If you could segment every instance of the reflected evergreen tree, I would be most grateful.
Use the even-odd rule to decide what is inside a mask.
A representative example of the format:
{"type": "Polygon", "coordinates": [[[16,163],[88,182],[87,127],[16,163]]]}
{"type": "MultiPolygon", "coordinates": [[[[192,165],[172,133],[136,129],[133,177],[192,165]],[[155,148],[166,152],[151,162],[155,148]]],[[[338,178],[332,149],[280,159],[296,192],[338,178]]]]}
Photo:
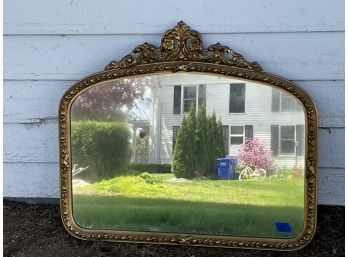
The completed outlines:
{"type": "Polygon", "coordinates": [[[201,105],[199,108],[197,116],[195,135],[196,141],[196,146],[197,168],[197,176],[202,176],[206,174],[209,167],[210,160],[209,159],[209,149],[208,128],[208,123],[207,121],[205,105],[201,105]]]}
{"type": "Polygon", "coordinates": [[[177,140],[174,152],[172,166],[172,171],[177,178],[189,178],[205,176],[212,178],[216,178],[215,158],[224,157],[225,154],[222,125],[221,121],[217,121],[215,113],[207,117],[205,106],[201,105],[196,116],[195,106],[191,105],[188,117],[184,117],[179,131],[177,136],[177,140]]]}
{"type": "Polygon", "coordinates": [[[177,140],[174,152],[172,164],[172,171],[177,178],[182,178],[191,179],[194,177],[195,161],[195,154],[194,133],[194,125],[193,121],[190,117],[186,118],[184,117],[179,131],[177,136],[177,140]]]}

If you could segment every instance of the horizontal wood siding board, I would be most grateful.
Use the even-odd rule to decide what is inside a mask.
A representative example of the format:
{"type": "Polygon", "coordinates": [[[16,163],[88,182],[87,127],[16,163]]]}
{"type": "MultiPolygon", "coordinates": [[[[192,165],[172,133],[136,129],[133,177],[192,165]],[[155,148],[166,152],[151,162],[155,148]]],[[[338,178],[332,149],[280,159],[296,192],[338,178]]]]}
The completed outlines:
{"type": "Polygon", "coordinates": [[[305,32],[316,31],[344,31],[344,2],[339,0],[333,0],[329,2],[324,0],[314,1],[305,1],[297,0],[289,1],[285,0],[275,1],[270,0],[260,1],[256,0],[248,1],[236,1],[232,4],[228,1],[221,1],[217,3],[207,0],[197,0],[187,1],[183,0],[171,1],[156,1],[152,2],[132,0],[122,1],[105,0],[97,4],[93,1],[77,1],[65,0],[49,2],[44,0],[36,0],[35,4],[24,0],[4,0],[4,34],[98,34],[159,33],[175,25],[178,20],[182,19],[198,31],[207,33],[266,32],[301,31],[305,32]],[[155,15],[149,8],[158,10],[155,15]]]}
{"type": "Polygon", "coordinates": [[[4,81],[4,123],[35,123],[47,120],[58,119],[58,114],[59,102],[64,93],[73,83],[73,81],[4,81]]]}
{"type": "MultiPolygon", "coordinates": [[[[58,163],[4,163],[4,175],[3,173],[4,181],[4,195],[7,197],[55,197],[59,197],[59,168],[58,163]]],[[[319,204],[336,205],[344,205],[344,184],[344,169],[342,168],[335,169],[329,168],[319,168],[318,174],[319,180],[318,192],[319,196],[319,204]]]]}
{"type": "Polygon", "coordinates": [[[4,124],[4,129],[3,133],[4,137],[4,151],[3,158],[4,162],[58,162],[58,125],[56,120],[45,123],[23,124],[4,124]]]}
{"type": "MultiPolygon", "coordinates": [[[[128,53],[136,46],[145,42],[159,45],[160,36],[155,35],[98,35],[76,36],[4,36],[4,79],[19,79],[36,80],[40,79],[59,80],[76,80],[91,73],[102,70],[107,63],[114,59],[118,60],[128,53]]],[[[344,80],[344,32],[318,33],[314,33],[248,34],[208,34],[203,36],[203,40],[206,46],[217,42],[230,46],[236,51],[244,55],[248,60],[257,61],[261,64],[265,71],[277,74],[292,80],[344,80]]]]}
{"type": "Polygon", "coordinates": [[[345,205],[345,175],[344,169],[340,169],[322,168],[324,169],[319,169],[318,174],[318,203],[328,205],[345,205]]]}
{"type": "Polygon", "coordinates": [[[344,97],[345,93],[345,81],[294,81],[306,90],[313,100],[318,110],[319,122],[319,127],[345,127],[345,109],[344,111],[345,99],[344,97]]]}
{"type": "Polygon", "coordinates": [[[3,173],[4,185],[3,183],[4,196],[9,197],[37,197],[44,198],[59,197],[59,166],[57,162],[53,163],[4,163],[4,169],[3,173]]]}

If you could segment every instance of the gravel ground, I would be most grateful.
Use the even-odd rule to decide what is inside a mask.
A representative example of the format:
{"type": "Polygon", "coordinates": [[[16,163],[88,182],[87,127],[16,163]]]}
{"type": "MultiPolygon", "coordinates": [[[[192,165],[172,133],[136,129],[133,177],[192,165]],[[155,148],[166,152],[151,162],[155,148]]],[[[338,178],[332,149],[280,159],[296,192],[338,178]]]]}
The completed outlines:
{"type": "Polygon", "coordinates": [[[344,256],[344,207],[340,206],[318,206],[318,220],[317,231],[314,238],[310,244],[304,248],[300,250],[292,252],[282,252],[213,248],[178,246],[173,246],[119,243],[84,241],[73,238],[65,229],[61,223],[59,206],[55,205],[41,204],[30,204],[12,201],[8,200],[4,200],[4,256],[9,257],[21,257],[25,256],[46,257],[52,256],[57,257],[71,257],[84,256],[99,257],[118,256],[141,257],[168,256],[185,257],[228,256],[243,257],[248,256],[259,257],[273,257],[291,256],[295,257],[312,256],[318,257],[339,256],[344,256]]]}

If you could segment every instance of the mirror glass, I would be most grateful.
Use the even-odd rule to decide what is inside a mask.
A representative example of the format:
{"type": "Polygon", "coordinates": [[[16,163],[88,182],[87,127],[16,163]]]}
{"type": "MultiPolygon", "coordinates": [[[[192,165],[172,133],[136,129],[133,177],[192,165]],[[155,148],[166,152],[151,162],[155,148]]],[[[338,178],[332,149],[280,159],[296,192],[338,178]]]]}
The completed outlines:
{"type": "Polygon", "coordinates": [[[143,231],[236,236],[287,238],[297,237],[304,229],[304,158],[306,150],[305,117],[303,106],[294,96],[268,85],[219,76],[177,72],[133,77],[100,83],[82,92],[74,99],[70,111],[72,167],[72,197],[73,217],[79,226],[90,229],[109,229],[123,231],[143,231]]]}

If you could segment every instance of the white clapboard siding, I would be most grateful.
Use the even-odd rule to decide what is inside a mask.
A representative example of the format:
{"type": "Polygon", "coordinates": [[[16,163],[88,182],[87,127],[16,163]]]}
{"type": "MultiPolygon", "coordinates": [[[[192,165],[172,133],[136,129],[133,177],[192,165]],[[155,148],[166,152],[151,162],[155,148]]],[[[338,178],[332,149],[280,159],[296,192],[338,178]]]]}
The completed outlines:
{"type": "Polygon", "coordinates": [[[58,162],[58,127],[57,120],[51,120],[44,123],[12,124],[4,124],[4,151],[3,158],[4,162],[58,162]]]}
{"type": "Polygon", "coordinates": [[[59,178],[58,163],[56,162],[54,163],[4,163],[4,171],[3,176],[4,182],[3,186],[6,197],[24,197],[47,198],[55,198],[59,197],[59,178]]]}
{"type": "Polygon", "coordinates": [[[345,192],[344,187],[345,189],[345,176],[344,169],[320,168],[318,175],[318,204],[337,205],[344,205],[345,192]]]}
{"type": "Polygon", "coordinates": [[[230,1],[188,0],[178,0],[174,2],[169,0],[154,1],[138,0],[130,0],[116,1],[110,0],[94,1],[68,0],[52,1],[38,0],[34,1],[16,0],[6,0],[4,6],[4,34],[100,34],[159,33],[174,25],[181,18],[190,25],[201,32],[218,33],[254,32],[323,31],[344,31],[344,2],[339,0],[304,1],[300,0],[289,1],[285,0],[274,1],[270,0],[233,1],[232,5],[230,1]]]}
{"type": "MultiPolygon", "coordinates": [[[[54,80],[75,80],[94,72],[102,70],[112,59],[120,59],[131,51],[134,47],[147,41],[156,45],[160,43],[160,35],[106,35],[62,36],[31,36],[4,36],[4,79],[11,80],[26,79],[43,80],[47,79],[54,80]]],[[[258,61],[266,71],[294,80],[344,80],[344,32],[318,32],[316,33],[268,33],[240,34],[211,34],[203,35],[203,42],[208,45],[218,42],[230,46],[251,61],[258,61]]]]}
{"type": "Polygon", "coordinates": [[[345,161],[344,156],[345,148],[344,144],[345,140],[345,129],[336,129],[328,128],[326,129],[319,129],[318,134],[319,140],[318,145],[319,143],[319,156],[318,165],[324,167],[345,167],[345,161]],[[335,135],[332,138],[331,135],[335,135]]]}
{"type": "MultiPolygon", "coordinates": [[[[59,101],[63,94],[75,81],[4,81],[4,100],[6,104],[4,106],[4,123],[28,123],[48,119],[57,118],[59,101]]],[[[301,86],[310,94],[318,109],[319,123],[319,127],[344,127],[344,81],[294,81],[301,86]]]]}
{"type": "Polygon", "coordinates": [[[38,122],[47,120],[58,119],[59,102],[65,92],[73,83],[73,81],[4,81],[4,102],[6,103],[4,106],[4,123],[25,123],[38,122]]]}
{"type": "Polygon", "coordinates": [[[344,108],[345,98],[344,99],[345,91],[344,87],[345,81],[294,81],[297,83],[308,92],[317,107],[319,119],[319,127],[345,127],[345,112],[344,108]]]}
{"type": "MultiPolygon", "coordinates": [[[[59,168],[58,163],[4,163],[4,189],[7,197],[22,197],[55,198],[59,197],[59,168]]],[[[333,168],[318,168],[319,187],[318,192],[319,198],[318,200],[319,204],[336,205],[344,205],[344,169],[340,168],[335,169],[333,168]]]]}

